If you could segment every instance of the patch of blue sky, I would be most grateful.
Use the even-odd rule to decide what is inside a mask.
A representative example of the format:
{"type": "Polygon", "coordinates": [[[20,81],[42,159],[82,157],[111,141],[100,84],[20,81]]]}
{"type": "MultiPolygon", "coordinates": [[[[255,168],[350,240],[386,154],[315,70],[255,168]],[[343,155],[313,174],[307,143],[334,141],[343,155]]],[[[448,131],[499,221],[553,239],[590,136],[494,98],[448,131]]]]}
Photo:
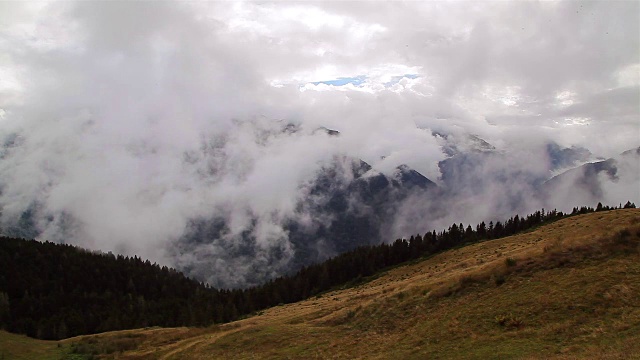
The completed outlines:
{"type": "Polygon", "coordinates": [[[366,75],[360,75],[353,77],[340,77],[336,79],[323,81],[311,82],[311,84],[316,85],[323,84],[335,86],[344,86],[348,84],[352,84],[356,86],[360,86],[366,81],[367,77],[366,75]]]}
{"type": "Polygon", "coordinates": [[[384,84],[385,87],[389,87],[398,83],[403,79],[406,78],[411,79],[415,79],[419,77],[417,74],[403,74],[405,75],[401,75],[392,77],[390,81],[385,83],[384,84]]]}

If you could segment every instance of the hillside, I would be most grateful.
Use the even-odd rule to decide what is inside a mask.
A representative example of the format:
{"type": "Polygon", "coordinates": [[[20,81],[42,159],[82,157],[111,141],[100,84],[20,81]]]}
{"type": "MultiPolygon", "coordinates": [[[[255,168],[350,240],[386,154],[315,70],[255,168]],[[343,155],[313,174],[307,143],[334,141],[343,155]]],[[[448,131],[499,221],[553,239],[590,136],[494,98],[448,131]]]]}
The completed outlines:
{"type": "MultiPolygon", "coordinates": [[[[405,239],[398,239],[392,243],[360,247],[318,264],[303,268],[298,273],[285,277],[280,277],[256,287],[241,289],[216,289],[188,278],[178,271],[134,257],[116,256],[110,253],[93,252],[69,245],[13,238],[0,237],[0,328],[44,340],[58,340],[75,336],[153,326],[169,327],[188,326],[205,326],[233,321],[273,306],[305,300],[332,289],[359,282],[388,268],[413,260],[479,241],[500,238],[523,232],[560,219],[568,215],[554,211],[539,211],[522,218],[517,215],[503,222],[480,223],[474,229],[471,225],[453,224],[447,230],[430,232],[405,239]]],[[[611,209],[599,204],[598,208],[574,208],[573,214],[611,209]]],[[[624,207],[636,207],[630,201],[624,207]]]]}
{"type": "Polygon", "coordinates": [[[624,209],[570,217],[523,234],[479,243],[445,252],[427,259],[393,269],[358,286],[330,292],[302,302],[275,307],[243,320],[207,328],[151,328],[72,338],[60,342],[62,349],[87,354],[100,354],[99,358],[140,359],[298,358],[511,358],[628,358],[640,353],[640,300],[636,295],[640,289],[640,209],[624,209]]]}
{"type": "Polygon", "coordinates": [[[230,312],[218,298],[219,292],[184,276],[175,270],[133,257],[92,252],[69,245],[10,238],[0,237],[0,327],[12,332],[46,340],[55,340],[85,334],[150,326],[202,326],[212,323],[233,320],[222,315],[230,312]],[[214,305],[221,309],[214,310],[214,305]]]}
{"type": "Polygon", "coordinates": [[[47,341],[30,338],[24,335],[19,335],[0,330],[0,359],[5,360],[31,360],[35,359],[42,360],[57,360],[65,358],[69,358],[67,355],[68,350],[54,341],[47,341]]]}

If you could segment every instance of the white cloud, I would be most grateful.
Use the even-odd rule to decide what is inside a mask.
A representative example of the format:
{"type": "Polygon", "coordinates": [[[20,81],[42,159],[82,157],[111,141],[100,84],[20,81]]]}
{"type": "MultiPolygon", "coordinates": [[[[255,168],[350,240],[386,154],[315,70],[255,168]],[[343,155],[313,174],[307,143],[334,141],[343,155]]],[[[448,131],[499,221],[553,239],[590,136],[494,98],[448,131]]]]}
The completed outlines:
{"type": "Polygon", "coordinates": [[[616,75],[617,79],[617,83],[618,87],[625,87],[640,86],[640,63],[634,63],[636,64],[629,65],[619,70],[616,75]]]}

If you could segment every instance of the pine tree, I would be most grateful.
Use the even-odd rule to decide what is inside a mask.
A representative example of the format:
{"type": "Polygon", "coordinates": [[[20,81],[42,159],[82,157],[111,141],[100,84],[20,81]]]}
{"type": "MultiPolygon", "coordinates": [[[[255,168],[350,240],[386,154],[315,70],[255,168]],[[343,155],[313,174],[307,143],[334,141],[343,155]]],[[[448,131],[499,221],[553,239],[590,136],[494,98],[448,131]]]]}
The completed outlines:
{"type": "Polygon", "coordinates": [[[10,309],[9,298],[6,292],[0,292],[0,329],[1,329],[5,328],[9,320],[10,309]]]}

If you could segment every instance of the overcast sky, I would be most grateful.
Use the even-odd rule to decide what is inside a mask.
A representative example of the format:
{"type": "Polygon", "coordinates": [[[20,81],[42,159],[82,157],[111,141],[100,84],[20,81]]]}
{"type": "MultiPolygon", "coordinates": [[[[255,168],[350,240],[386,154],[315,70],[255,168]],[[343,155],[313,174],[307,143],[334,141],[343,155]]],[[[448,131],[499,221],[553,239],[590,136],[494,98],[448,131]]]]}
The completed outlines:
{"type": "Polygon", "coordinates": [[[544,1],[304,2],[0,2],[0,135],[6,147],[0,167],[4,222],[38,202],[42,216],[59,219],[42,229],[48,238],[70,237],[88,247],[125,252],[134,250],[156,259],[162,258],[161,245],[183,234],[188,218],[210,215],[221,207],[231,212],[234,226],[240,231],[252,215],[270,218],[260,230],[263,239],[280,239],[282,228],[273,225],[290,215],[300,197],[300,185],[312,178],[319,165],[340,153],[363,159],[384,173],[406,163],[436,182],[440,174],[436,163],[446,157],[431,131],[462,132],[480,136],[500,150],[525,153],[552,140],[563,146],[584,146],[598,157],[611,157],[640,144],[640,1],[577,2],[544,1]],[[262,136],[289,122],[302,126],[301,136],[262,136]],[[339,138],[319,136],[312,131],[322,126],[341,131],[339,138]]]}
{"type": "MultiPolygon", "coordinates": [[[[476,132],[496,131],[490,135],[498,141],[509,131],[547,132],[567,144],[586,144],[606,157],[638,144],[638,111],[640,9],[638,1],[592,2],[366,2],[179,2],[1,2],[0,18],[0,102],[5,126],[25,125],[25,108],[44,101],[58,113],[101,112],[104,121],[123,123],[130,133],[151,115],[140,108],[156,107],[156,119],[166,118],[176,128],[182,127],[180,116],[190,117],[190,122],[218,121],[223,118],[261,116],[319,123],[344,129],[361,126],[350,115],[371,111],[389,112],[395,122],[409,121],[425,125],[435,118],[466,126],[476,132]],[[597,144],[603,133],[609,134],[609,144],[597,144]],[[349,100],[349,110],[334,107],[349,100]],[[326,85],[342,77],[342,86],[326,85]],[[130,118],[113,120],[125,111],[130,118]],[[370,110],[372,100],[380,109],[370,110]]],[[[376,120],[366,119],[366,127],[377,128],[376,120]]]]}

